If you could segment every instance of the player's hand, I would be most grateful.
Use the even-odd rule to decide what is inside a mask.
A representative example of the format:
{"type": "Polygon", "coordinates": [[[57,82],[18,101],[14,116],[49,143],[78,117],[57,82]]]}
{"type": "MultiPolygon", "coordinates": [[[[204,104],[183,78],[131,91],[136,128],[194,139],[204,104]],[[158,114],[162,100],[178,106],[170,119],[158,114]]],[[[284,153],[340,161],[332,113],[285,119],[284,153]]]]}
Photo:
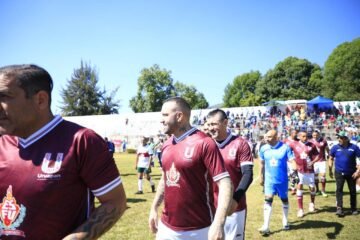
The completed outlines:
{"type": "Polygon", "coordinates": [[[353,179],[357,179],[359,176],[360,171],[359,173],[359,171],[355,171],[352,176],[353,179]]]}
{"type": "Polygon", "coordinates": [[[330,170],[329,173],[330,178],[333,178],[333,171],[330,170]]]}
{"type": "Polygon", "coordinates": [[[224,232],[224,228],[223,226],[218,224],[214,222],[213,222],[210,227],[209,229],[208,236],[208,240],[224,240],[225,236],[224,232]]]}
{"type": "Polygon", "coordinates": [[[149,220],[149,227],[152,233],[157,233],[158,229],[158,214],[156,210],[151,209],[150,211],[149,220]]]}
{"type": "Polygon", "coordinates": [[[227,215],[228,216],[232,215],[235,211],[238,205],[237,201],[233,199],[232,199],[229,205],[227,215]]]}

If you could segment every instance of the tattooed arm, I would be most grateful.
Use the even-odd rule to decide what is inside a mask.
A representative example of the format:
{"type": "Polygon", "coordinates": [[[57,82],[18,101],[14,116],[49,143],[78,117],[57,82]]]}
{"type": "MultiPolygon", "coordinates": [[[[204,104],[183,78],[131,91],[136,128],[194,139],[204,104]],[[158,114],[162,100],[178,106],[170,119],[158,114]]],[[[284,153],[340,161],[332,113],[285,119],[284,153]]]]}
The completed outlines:
{"type": "Polygon", "coordinates": [[[72,233],[65,237],[64,240],[80,240],[87,239],[85,240],[95,239],[99,238],[101,235],[107,231],[114,225],[124,212],[126,208],[126,197],[124,189],[122,184],[121,184],[109,192],[103,195],[98,197],[101,204],[90,216],[88,220],[80,226],[72,233]]]}
{"type": "Polygon", "coordinates": [[[159,207],[162,203],[164,199],[164,190],[165,186],[164,179],[164,175],[162,172],[162,176],[158,184],[157,191],[150,210],[149,221],[149,226],[150,230],[154,233],[156,233],[158,228],[158,209],[159,207]]]}

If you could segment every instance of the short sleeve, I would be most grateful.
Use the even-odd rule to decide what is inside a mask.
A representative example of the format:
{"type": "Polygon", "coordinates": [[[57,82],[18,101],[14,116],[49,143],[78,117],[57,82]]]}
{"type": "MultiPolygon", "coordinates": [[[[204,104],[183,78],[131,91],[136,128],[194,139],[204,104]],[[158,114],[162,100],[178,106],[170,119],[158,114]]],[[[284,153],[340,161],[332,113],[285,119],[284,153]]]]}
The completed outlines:
{"type": "Polygon", "coordinates": [[[94,132],[88,129],[83,129],[78,132],[75,137],[75,141],[77,141],[75,146],[77,147],[76,152],[78,157],[79,167],[80,176],[95,196],[100,196],[110,191],[121,183],[120,175],[116,165],[111,155],[108,150],[107,146],[104,140],[94,132]]]}
{"type": "Polygon", "coordinates": [[[246,165],[253,165],[253,158],[251,148],[247,141],[241,141],[238,149],[238,153],[240,166],[239,167],[246,165]]]}
{"type": "Polygon", "coordinates": [[[287,159],[289,160],[293,160],[295,158],[294,154],[292,150],[288,145],[287,147],[287,159]]]}
{"type": "Polygon", "coordinates": [[[334,158],[335,156],[336,149],[336,145],[334,145],[330,150],[330,156],[334,158]]]}

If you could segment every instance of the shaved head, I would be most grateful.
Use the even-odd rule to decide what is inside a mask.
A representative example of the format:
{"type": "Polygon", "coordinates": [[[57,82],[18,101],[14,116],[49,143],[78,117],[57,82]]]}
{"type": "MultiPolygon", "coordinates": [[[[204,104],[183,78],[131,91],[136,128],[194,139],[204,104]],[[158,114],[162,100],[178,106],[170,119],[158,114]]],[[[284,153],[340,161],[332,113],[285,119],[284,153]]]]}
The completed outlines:
{"type": "Polygon", "coordinates": [[[271,129],[273,130],[269,130],[265,135],[264,138],[267,143],[273,146],[278,142],[278,138],[277,134],[278,134],[277,130],[271,129]]]}
{"type": "Polygon", "coordinates": [[[175,108],[174,111],[179,111],[183,113],[186,118],[190,119],[191,112],[191,108],[187,101],[181,97],[172,97],[164,101],[164,105],[166,103],[176,103],[174,104],[175,108]]]}

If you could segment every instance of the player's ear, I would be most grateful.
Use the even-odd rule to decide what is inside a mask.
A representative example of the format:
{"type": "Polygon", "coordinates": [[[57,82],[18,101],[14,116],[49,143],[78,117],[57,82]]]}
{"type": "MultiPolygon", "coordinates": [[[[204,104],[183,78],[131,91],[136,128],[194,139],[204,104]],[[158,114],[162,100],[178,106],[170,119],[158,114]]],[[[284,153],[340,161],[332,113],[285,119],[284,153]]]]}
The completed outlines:
{"type": "Polygon", "coordinates": [[[182,122],[184,116],[183,112],[179,111],[177,111],[176,114],[176,118],[177,122],[182,122]]]}
{"type": "Polygon", "coordinates": [[[41,110],[48,109],[49,107],[49,96],[47,92],[42,90],[40,90],[40,91],[35,94],[34,94],[33,98],[37,107],[41,110]]]}
{"type": "Polygon", "coordinates": [[[223,123],[225,123],[223,124],[227,126],[228,124],[228,119],[226,119],[228,118],[224,119],[223,123]]]}

